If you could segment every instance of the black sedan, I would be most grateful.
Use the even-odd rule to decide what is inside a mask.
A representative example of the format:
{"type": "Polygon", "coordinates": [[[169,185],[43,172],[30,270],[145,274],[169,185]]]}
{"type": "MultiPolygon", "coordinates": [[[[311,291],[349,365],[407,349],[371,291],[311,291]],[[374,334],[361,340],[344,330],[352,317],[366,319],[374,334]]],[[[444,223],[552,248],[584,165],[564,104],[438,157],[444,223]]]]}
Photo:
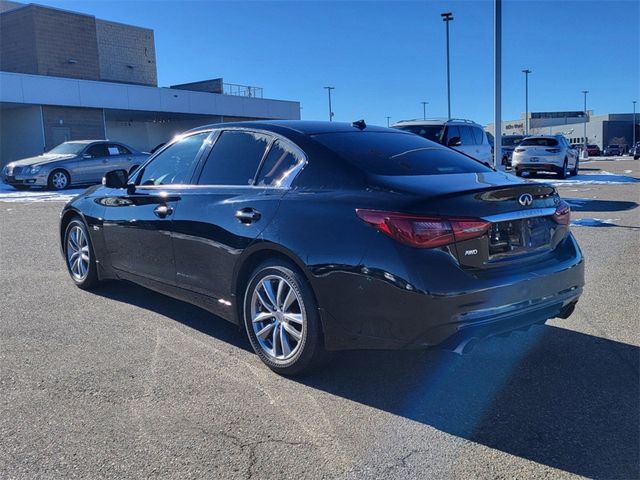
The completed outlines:
{"type": "Polygon", "coordinates": [[[553,317],[567,318],[573,310],[584,285],[584,261],[569,227],[570,209],[552,186],[527,181],[499,172],[458,152],[401,130],[367,126],[362,121],[346,124],[332,122],[266,121],[211,125],[188,132],[162,148],[129,177],[125,171],[111,171],[100,186],[92,187],[67,204],[61,214],[60,235],[62,248],[71,279],[81,288],[90,289],[106,278],[128,280],[200,306],[245,328],[254,350],[268,367],[282,374],[297,374],[321,362],[327,351],[343,349],[443,347],[461,352],[480,338],[540,324],[553,317]]]}

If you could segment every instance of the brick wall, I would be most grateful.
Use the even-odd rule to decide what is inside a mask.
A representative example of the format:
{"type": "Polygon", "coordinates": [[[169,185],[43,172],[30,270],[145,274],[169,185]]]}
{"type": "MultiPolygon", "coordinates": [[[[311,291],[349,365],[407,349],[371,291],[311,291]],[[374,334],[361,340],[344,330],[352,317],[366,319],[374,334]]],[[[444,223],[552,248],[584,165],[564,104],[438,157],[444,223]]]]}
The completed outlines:
{"type": "Polygon", "coordinates": [[[58,143],[54,141],[54,129],[59,128],[69,128],[70,140],[103,139],[105,134],[105,130],[103,110],[99,109],[68,107],[43,106],[42,110],[45,141],[45,146],[46,150],[53,148],[58,143]]]}
{"type": "Polygon", "coordinates": [[[153,86],[157,86],[157,78],[154,34],[153,30],[100,20],[96,20],[96,28],[100,67],[100,75],[102,80],[141,84],[153,86]]]}
{"type": "Polygon", "coordinates": [[[35,28],[32,10],[28,8],[21,8],[7,12],[3,12],[0,16],[0,70],[11,72],[38,74],[38,68],[35,35],[35,28]]]}
{"type": "Polygon", "coordinates": [[[96,80],[100,78],[95,22],[95,17],[41,7],[33,5],[34,13],[35,35],[36,39],[38,62],[38,73],[44,75],[96,80]]]}

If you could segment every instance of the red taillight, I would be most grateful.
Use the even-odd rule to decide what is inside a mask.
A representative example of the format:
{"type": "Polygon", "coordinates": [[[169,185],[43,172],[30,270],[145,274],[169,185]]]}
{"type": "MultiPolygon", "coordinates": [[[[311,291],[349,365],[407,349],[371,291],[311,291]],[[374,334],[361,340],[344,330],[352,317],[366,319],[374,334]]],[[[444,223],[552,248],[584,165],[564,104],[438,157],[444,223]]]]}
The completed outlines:
{"type": "Polygon", "coordinates": [[[417,248],[432,248],[447,245],[459,241],[482,236],[488,229],[491,223],[478,219],[447,218],[436,216],[422,216],[374,210],[356,209],[357,215],[364,221],[374,226],[383,233],[400,242],[417,248]]]}
{"type": "Polygon", "coordinates": [[[568,225],[570,222],[570,207],[568,203],[562,200],[557,207],[553,217],[556,223],[563,225],[568,225]]]}

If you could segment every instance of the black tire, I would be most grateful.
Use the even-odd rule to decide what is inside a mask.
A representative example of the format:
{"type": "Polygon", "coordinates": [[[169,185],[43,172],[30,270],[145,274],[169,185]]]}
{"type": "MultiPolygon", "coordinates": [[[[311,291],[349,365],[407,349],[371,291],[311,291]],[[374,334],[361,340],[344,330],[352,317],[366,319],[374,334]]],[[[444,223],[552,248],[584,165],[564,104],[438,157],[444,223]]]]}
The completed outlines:
{"type": "Polygon", "coordinates": [[[640,155],[635,155],[634,154],[633,159],[636,160],[640,159],[640,155]]]}
{"type": "Polygon", "coordinates": [[[60,169],[56,169],[51,172],[48,178],[47,185],[48,189],[51,190],[61,191],[68,187],[70,183],[70,177],[68,173],[64,170],[60,169]],[[62,175],[66,179],[64,183],[58,180],[58,175],[62,175]]]}
{"type": "Polygon", "coordinates": [[[522,177],[523,171],[521,170],[516,170],[515,174],[516,174],[517,177],[522,177]]]}
{"type": "Polygon", "coordinates": [[[577,176],[578,175],[579,165],[579,159],[576,159],[576,162],[574,167],[571,171],[571,175],[573,176],[577,176]]]}
{"type": "Polygon", "coordinates": [[[568,177],[568,160],[569,159],[565,158],[563,164],[563,166],[558,170],[558,174],[561,179],[564,179],[568,177]]]}
{"type": "Polygon", "coordinates": [[[14,188],[15,189],[19,191],[26,191],[30,189],[31,187],[28,185],[12,185],[14,188]]]}
{"type": "MultiPolygon", "coordinates": [[[[282,375],[297,375],[308,371],[323,364],[327,357],[325,350],[321,324],[317,303],[314,295],[304,276],[296,266],[283,260],[275,259],[261,264],[254,270],[244,292],[242,316],[249,339],[254,350],[260,359],[273,371],[282,375]],[[268,353],[268,342],[272,345],[274,352],[278,352],[277,345],[280,341],[280,352],[284,355],[283,339],[277,333],[283,331],[289,340],[285,342],[289,348],[292,337],[287,334],[287,328],[283,327],[282,318],[278,319],[273,315],[266,322],[254,322],[252,316],[255,306],[260,307],[265,304],[259,301],[255,292],[263,288],[262,295],[266,293],[263,287],[263,279],[267,282],[279,282],[279,279],[284,279],[286,287],[291,289],[296,295],[295,301],[298,308],[302,322],[300,328],[300,339],[291,350],[291,357],[286,359],[278,359],[276,355],[268,353]],[[266,334],[261,345],[253,326],[261,330],[270,325],[274,325],[266,334]]],[[[278,311],[289,311],[280,307],[276,298],[276,307],[278,311]]],[[[274,302],[268,302],[272,307],[274,302]]],[[[294,306],[293,302],[290,308],[294,306]]]]}
{"type": "Polygon", "coordinates": [[[79,288],[87,290],[94,288],[99,282],[94,252],[88,230],[83,220],[79,217],[74,217],[69,223],[65,230],[63,247],[65,264],[72,280],[79,288]],[[72,231],[77,228],[81,229],[85,236],[89,254],[88,267],[85,275],[81,276],[76,275],[72,270],[71,263],[72,263],[69,251],[70,247],[69,242],[69,237],[72,231]]]}

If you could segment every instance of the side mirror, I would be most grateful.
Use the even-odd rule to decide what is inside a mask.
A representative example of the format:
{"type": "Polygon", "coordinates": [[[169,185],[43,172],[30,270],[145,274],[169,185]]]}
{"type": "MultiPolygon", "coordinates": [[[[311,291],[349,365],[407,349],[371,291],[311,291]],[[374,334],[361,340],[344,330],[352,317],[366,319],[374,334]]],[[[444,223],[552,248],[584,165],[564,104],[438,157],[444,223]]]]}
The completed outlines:
{"type": "Polygon", "coordinates": [[[102,184],[108,188],[127,188],[128,175],[127,171],[123,169],[118,170],[114,170],[106,173],[102,180],[102,184]]]}
{"type": "Polygon", "coordinates": [[[460,146],[462,145],[461,138],[457,136],[449,139],[447,143],[447,146],[451,147],[460,146]]]}

